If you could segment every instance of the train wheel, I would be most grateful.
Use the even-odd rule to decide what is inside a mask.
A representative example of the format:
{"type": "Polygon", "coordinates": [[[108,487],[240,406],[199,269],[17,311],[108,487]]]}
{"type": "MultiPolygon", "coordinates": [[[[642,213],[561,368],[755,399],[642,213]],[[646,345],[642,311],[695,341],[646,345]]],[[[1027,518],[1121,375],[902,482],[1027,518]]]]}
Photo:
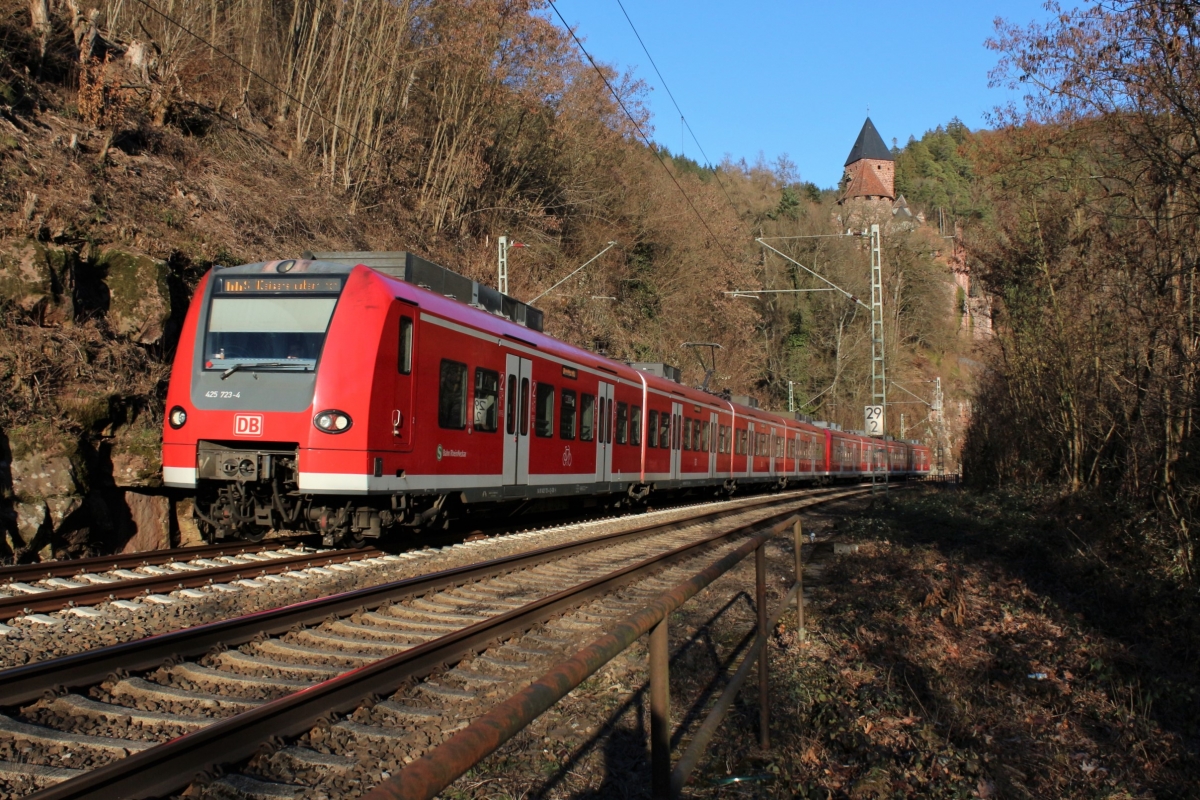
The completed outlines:
{"type": "Polygon", "coordinates": [[[247,526],[235,532],[236,537],[245,541],[252,543],[260,543],[265,537],[267,530],[263,528],[255,526],[247,526]]]}

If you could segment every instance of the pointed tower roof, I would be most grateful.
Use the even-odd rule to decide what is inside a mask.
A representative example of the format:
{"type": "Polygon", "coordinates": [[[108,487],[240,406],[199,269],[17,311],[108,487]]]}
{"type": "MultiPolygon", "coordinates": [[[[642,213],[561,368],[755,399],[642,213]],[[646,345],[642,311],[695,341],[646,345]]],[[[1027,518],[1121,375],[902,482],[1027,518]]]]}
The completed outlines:
{"type": "Polygon", "coordinates": [[[890,192],[875,171],[869,168],[865,168],[855,172],[845,189],[843,200],[858,197],[885,197],[892,199],[890,192]]]}
{"type": "Polygon", "coordinates": [[[870,159],[888,161],[894,161],[892,155],[869,117],[865,121],[845,163],[846,166],[863,159],[870,159]]]}

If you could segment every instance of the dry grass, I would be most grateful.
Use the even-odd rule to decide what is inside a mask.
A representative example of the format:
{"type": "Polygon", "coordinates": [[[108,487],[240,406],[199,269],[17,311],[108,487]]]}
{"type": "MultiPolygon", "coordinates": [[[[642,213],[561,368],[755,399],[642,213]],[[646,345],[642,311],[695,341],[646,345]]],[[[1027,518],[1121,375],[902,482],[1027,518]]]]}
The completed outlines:
{"type": "MultiPolygon", "coordinates": [[[[1200,783],[1197,737],[1200,732],[1200,694],[1195,685],[1195,595],[1135,569],[1118,570],[1104,564],[1104,556],[1124,547],[1121,509],[1034,496],[977,496],[929,491],[881,504],[850,524],[848,535],[867,543],[860,552],[832,563],[817,594],[813,642],[801,648],[793,640],[774,652],[776,748],[758,754],[744,738],[726,738],[710,758],[710,780],[723,774],[766,774],[770,780],[705,796],[1075,798],[1190,797],[1200,783]]],[[[730,720],[731,731],[748,720],[730,720]]]]}

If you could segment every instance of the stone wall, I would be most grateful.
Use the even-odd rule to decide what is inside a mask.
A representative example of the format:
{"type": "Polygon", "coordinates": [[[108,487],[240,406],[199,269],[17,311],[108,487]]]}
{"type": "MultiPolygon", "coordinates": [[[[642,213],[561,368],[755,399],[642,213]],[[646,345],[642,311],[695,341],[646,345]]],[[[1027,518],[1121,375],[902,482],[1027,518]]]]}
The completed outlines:
{"type": "Polygon", "coordinates": [[[133,552],[166,546],[179,525],[173,521],[174,505],[161,482],[161,390],[169,373],[166,358],[172,352],[188,299],[182,281],[167,264],[144,255],[111,249],[56,247],[27,239],[0,243],[0,560],[21,560],[103,552],[133,552]]]}

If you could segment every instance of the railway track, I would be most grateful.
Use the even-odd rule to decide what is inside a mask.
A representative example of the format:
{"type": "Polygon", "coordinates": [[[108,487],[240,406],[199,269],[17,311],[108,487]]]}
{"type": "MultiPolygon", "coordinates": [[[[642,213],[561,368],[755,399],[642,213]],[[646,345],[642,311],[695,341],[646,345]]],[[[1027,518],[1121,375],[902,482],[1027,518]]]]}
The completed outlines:
{"type": "Polygon", "coordinates": [[[234,541],[223,543],[157,550],[137,553],[49,561],[27,564],[0,566],[0,587],[16,582],[45,580],[57,577],[66,578],[82,574],[104,573],[119,569],[130,569],[150,565],[156,566],[179,561],[186,562],[196,559],[226,556],[238,556],[245,553],[261,553],[302,546],[315,540],[315,535],[298,535],[275,538],[256,543],[234,541]]]}
{"type": "MultiPolygon", "coordinates": [[[[374,548],[358,548],[318,551],[302,547],[279,547],[266,550],[223,546],[225,551],[238,550],[232,553],[189,558],[187,561],[158,554],[152,561],[131,567],[110,567],[112,559],[99,559],[92,571],[72,573],[69,579],[55,574],[36,583],[13,581],[0,585],[0,589],[11,593],[0,597],[0,620],[8,620],[19,615],[33,615],[73,608],[85,614],[81,609],[105,602],[124,601],[137,597],[149,598],[152,602],[171,603],[175,600],[163,593],[229,582],[252,581],[299,568],[323,567],[371,557],[380,552],[374,548]]],[[[162,553],[180,553],[176,550],[162,553]]]]}
{"type": "Polygon", "coordinates": [[[246,771],[221,778],[227,789],[280,798],[325,776],[336,793],[372,783],[478,713],[567,649],[624,615],[693,562],[737,541],[733,533],[792,510],[865,491],[855,490],[809,493],[808,498],[771,498],[561,544],[241,617],[0,672],[0,793],[18,797],[44,785],[44,797],[152,796],[177,791],[205,770],[250,759],[246,771]],[[294,741],[258,754],[259,747],[280,737],[294,741]],[[369,752],[391,755],[364,760],[355,757],[369,752]],[[347,715],[322,724],[329,714],[347,715]]]}
{"type": "MultiPolygon", "coordinates": [[[[47,626],[57,621],[43,615],[64,610],[79,616],[98,616],[91,608],[101,603],[112,602],[132,611],[132,605],[119,605],[135,599],[166,605],[175,601],[168,593],[184,591],[184,597],[198,598],[201,586],[224,588],[225,582],[246,586],[292,570],[343,565],[382,554],[377,548],[311,549],[305,545],[313,536],[291,536],[259,544],[235,542],[102,557],[0,567],[0,623],[22,615],[47,626]]],[[[515,531],[511,525],[475,532],[489,537],[509,535],[515,531]]],[[[563,527],[552,523],[529,529],[516,529],[519,534],[563,527]]],[[[618,514],[586,519],[583,524],[621,518],[618,514]]],[[[681,504],[664,510],[694,508],[697,504],[681,504]]],[[[462,538],[441,538],[438,543],[457,542],[462,538]]],[[[750,497],[735,502],[754,502],[763,498],[750,497]]]]}

